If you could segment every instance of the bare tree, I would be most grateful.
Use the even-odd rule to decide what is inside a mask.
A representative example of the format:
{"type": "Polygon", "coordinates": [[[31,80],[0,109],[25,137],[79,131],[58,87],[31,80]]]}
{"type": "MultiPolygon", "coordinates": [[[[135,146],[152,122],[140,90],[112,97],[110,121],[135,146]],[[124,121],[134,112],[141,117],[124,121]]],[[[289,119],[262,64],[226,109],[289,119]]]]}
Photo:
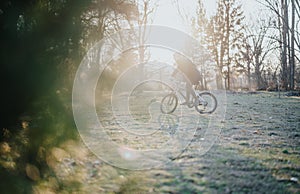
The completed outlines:
{"type": "Polygon", "coordinates": [[[243,67],[245,74],[246,72],[248,88],[250,89],[252,88],[251,83],[251,72],[253,64],[253,49],[251,43],[251,36],[253,35],[247,35],[243,40],[243,44],[241,46],[241,59],[240,59],[244,66],[243,67]]]}
{"type": "MultiPolygon", "coordinates": [[[[157,5],[155,0],[149,1],[151,0],[144,0],[141,2],[137,0],[136,3],[138,6],[139,14],[137,18],[137,20],[133,20],[133,21],[137,22],[138,28],[138,34],[136,35],[136,39],[137,37],[139,41],[139,46],[138,50],[139,56],[139,70],[140,68],[139,74],[142,79],[144,76],[144,63],[149,60],[149,54],[147,59],[146,57],[146,48],[144,45],[146,38],[147,25],[152,22],[151,21],[151,16],[154,12],[155,8],[156,10],[157,5]]],[[[132,20],[126,19],[132,28],[133,27],[132,20]]]]}
{"type": "Polygon", "coordinates": [[[295,86],[294,87],[295,77],[295,68],[296,60],[300,61],[297,55],[300,51],[300,39],[299,37],[300,33],[297,27],[299,27],[300,11],[300,6],[299,1],[291,0],[282,0],[279,2],[277,1],[265,0],[258,1],[263,4],[267,8],[278,18],[276,23],[277,23],[276,29],[278,30],[278,36],[277,40],[279,45],[281,56],[280,60],[281,64],[281,77],[282,85],[284,89],[289,89],[293,90],[295,86]],[[288,13],[291,8],[291,19],[288,13]],[[295,49],[296,44],[299,50],[295,49]],[[291,25],[288,23],[291,22],[291,25]]]}
{"type": "Polygon", "coordinates": [[[248,84],[252,83],[251,82],[251,71],[252,67],[253,67],[256,84],[257,88],[260,89],[266,88],[266,86],[261,73],[265,70],[265,61],[271,51],[273,51],[276,47],[276,40],[269,35],[269,32],[272,26],[271,19],[266,20],[268,21],[262,20],[258,21],[256,25],[252,26],[246,30],[247,35],[244,40],[243,51],[244,61],[246,62],[247,68],[248,84]]]}
{"type": "MultiPolygon", "coordinates": [[[[146,53],[147,51],[144,45],[146,38],[147,25],[151,22],[151,17],[157,7],[156,0],[141,0],[120,0],[118,4],[119,9],[114,10],[111,14],[111,17],[106,22],[108,30],[106,32],[108,38],[110,33],[117,33],[115,40],[111,40],[115,46],[121,51],[125,48],[126,45],[131,44],[130,42],[134,42],[138,41],[139,46],[129,52],[134,52],[139,54],[126,55],[126,56],[135,57],[134,61],[139,63],[138,67],[138,75],[143,78],[144,74],[144,63],[149,60],[150,56],[146,53]],[[124,33],[125,32],[121,33],[120,29],[130,29],[128,32],[128,36],[124,37],[124,33]]],[[[127,60],[132,60],[131,58],[127,60]]]]}
{"type": "Polygon", "coordinates": [[[287,62],[287,57],[288,41],[288,37],[287,39],[288,33],[288,15],[287,0],[281,0],[281,6],[282,24],[282,52],[281,56],[282,66],[282,84],[285,89],[289,88],[288,87],[288,81],[287,62]]]}
{"type": "Polygon", "coordinates": [[[290,61],[290,87],[292,91],[295,87],[294,85],[295,81],[295,15],[296,9],[295,4],[295,0],[291,0],[292,4],[292,17],[291,34],[291,39],[290,44],[291,42],[290,48],[291,52],[290,61]]]}
{"type": "Polygon", "coordinates": [[[198,6],[196,11],[197,17],[195,18],[191,18],[192,24],[191,22],[192,30],[192,35],[197,39],[198,39],[201,45],[207,45],[207,33],[208,23],[209,21],[206,16],[206,11],[203,4],[202,0],[198,0],[198,6]]]}
{"type": "MultiPolygon", "coordinates": [[[[300,52],[300,29],[299,31],[300,27],[300,2],[294,0],[292,5],[294,8],[294,12],[297,14],[295,14],[297,17],[298,18],[297,22],[295,21],[294,20],[295,24],[295,29],[299,29],[294,31],[295,35],[294,43],[296,44],[298,48],[298,52],[300,52]]],[[[295,55],[295,57],[298,61],[299,62],[300,62],[300,58],[295,55]]]]}

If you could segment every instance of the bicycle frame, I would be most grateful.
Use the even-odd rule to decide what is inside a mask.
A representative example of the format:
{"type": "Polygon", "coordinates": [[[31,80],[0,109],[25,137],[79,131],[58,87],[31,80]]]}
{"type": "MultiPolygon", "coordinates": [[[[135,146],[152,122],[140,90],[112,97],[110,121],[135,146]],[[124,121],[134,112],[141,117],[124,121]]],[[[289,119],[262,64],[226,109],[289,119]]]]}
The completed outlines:
{"type": "MultiPolygon", "coordinates": [[[[174,91],[172,92],[177,96],[181,96],[186,100],[184,101],[188,102],[187,106],[190,108],[192,108],[193,107],[195,102],[197,101],[202,104],[204,105],[208,103],[199,95],[197,95],[196,91],[192,85],[191,96],[193,98],[187,99],[187,96],[183,94],[181,90],[182,88],[179,87],[179,85],[184,82],[182,82],[176,79],[174,79],[174,83],[177,83],[174,91]],[[194,97],[197,96],[197,98],[194,97]],[[181,95],[178,95],[179,94],[181,95]]],[[[186,91],[186,88],[185,89],[186,91]]]]}
{"type": "Polygon", "coordinates": [[[177,80],[173,82],[173,83],[177,84],[173,87],[168,87],[171,88],[171,93],[168,94],[162,99],[160,108],[161,112],[169,114],[175,111],[178,104],[178,100],[182,98],[181,97],[185,99],[187,103],[185,104],[190,108],[195,107],[195,108],[200,114],[205,113],[209,113],[209,114],[215,111],[217,107],[217,100],[215,96],[209,92],[205,92],[205,91],[201,92],[193,87],[192,88],[191,92],[192,94],[192,98],[187,100],[187,96],[182,92],[183,88],[179,86],[183,85],[177,80]],[[208,104],[211,108],[207,109],[208,104]],[[206,100],[207,96],[209,98],[208,101],[206,100]]]}

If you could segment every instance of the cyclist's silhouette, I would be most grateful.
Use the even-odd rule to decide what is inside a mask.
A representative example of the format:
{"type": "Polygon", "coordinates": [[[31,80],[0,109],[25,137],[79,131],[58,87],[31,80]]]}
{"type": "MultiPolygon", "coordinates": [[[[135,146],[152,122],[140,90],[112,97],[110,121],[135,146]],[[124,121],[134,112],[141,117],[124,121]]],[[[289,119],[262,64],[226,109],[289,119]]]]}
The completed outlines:
{"type": "Polygon", "coordinates": [[[179,72],[180,73],[182,81],[184,81],[186,84],[186,102],[182,103],[185,105],[189,103],[190,103],[190,95],[192,94],[195,100],[197,98],[194,92],[192,92],[193,88],[192,89],[193,85],[197,85],[201,79],[201,75],[194,63],[193,63],[188,59],[179,53],[175,52],[173,55],[174,59],[176,63],[175,66],[177,66],[175,70],[172,75],[172,76],[176,76],[179,72]]]}

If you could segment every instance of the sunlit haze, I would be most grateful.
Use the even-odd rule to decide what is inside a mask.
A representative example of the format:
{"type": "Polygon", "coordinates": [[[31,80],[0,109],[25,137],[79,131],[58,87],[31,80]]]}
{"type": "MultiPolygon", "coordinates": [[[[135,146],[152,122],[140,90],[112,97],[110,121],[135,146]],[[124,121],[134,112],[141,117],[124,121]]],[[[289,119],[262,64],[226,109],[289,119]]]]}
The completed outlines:
{"type": "MultiPolygon", "coordinates": [[[[179,12],[180,10],[181,14],[190,18],[195,17],[196,13],[197,5],[197,0],[179,0],[177,1],[179,5],[179,11],[176,1],[172,0],[166,0],[164,1],[160,1],[157,8],[156,12],[154,13],[153,24],[162,25],[172,27],[189,33],[189,24],[180,16],[179,12]]],[[[245,1],[240,1],[244,12],[246,17],[246,22],[250,21],[257,17],[258,13],[261,11],[260,4],[255,0],[243,0],[245,1]]],[[[217,6],[217,0],[203,0],[203,3],[206,10],[207,18],[214,14],[215,14],[217,6]]]]}
{"type": "MultiPolygon", "coordinates": [[[[186,20],[193,18],[191,17],[196,17],[197,7],[198,5],[197,0],[165,0],[163,1],[159,1],[157,8],[153,15],[153,24],[165,26],[177,29],[183,31],[188,34],[192,33],[191,32],[190,22],[186,20]]],[[[258,14],[261,10],[260,5],[256,0],[240,1],[245,15],[245,22],[248,23],[256,19],[258,14]]],[[[151,51],[152,59],[163,61],[171,61],[172,57],[171,55],[167,55],[161,51],[163,49],[152,48],[151,51]]],[[[217,0],[203,0],[203,3],[206,10],[207,18],[215,14],[217,7],[217,0]]]]}

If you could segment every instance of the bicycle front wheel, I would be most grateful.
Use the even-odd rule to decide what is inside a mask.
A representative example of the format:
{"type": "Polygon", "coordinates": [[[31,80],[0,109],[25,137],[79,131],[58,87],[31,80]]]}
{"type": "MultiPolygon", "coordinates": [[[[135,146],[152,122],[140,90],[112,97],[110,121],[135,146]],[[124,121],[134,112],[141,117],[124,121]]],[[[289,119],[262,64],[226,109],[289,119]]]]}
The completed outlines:
{"type": "Polygon", "coordinates": [[[166,114],[170,114],[174,112],[178,104],[178,100],[177,96],[173,93],[167,95],[162,99],[160,107],[162,113],[166,114]]]}
{"type": "Polygon", "coordinates": [[[216,97],[212,94],[208,92],[205,92],[198,94],[199,104],[195,105],[195,108],[198,112],[202,114],[205,113],[209,114],[214,112],[216,110],[217,106],[217,101],[216,97]]]}

